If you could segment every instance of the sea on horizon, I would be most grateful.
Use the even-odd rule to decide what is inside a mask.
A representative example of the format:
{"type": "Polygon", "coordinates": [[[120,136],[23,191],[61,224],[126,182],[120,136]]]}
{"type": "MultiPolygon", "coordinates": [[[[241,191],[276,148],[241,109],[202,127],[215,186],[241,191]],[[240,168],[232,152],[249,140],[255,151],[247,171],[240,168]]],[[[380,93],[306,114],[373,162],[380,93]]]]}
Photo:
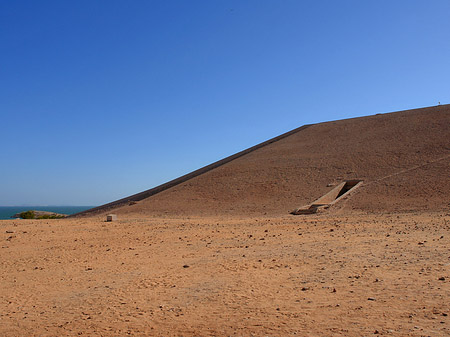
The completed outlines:
{"type": "Polygon", "coordinates": [[[35,210],[53,212],[61,214],[66,214],[68,215],[77,213],[97,206],[0,206],[0,220],[5,220],[9,219],[17,213],[19,213],[30,210],[35,210]]]}

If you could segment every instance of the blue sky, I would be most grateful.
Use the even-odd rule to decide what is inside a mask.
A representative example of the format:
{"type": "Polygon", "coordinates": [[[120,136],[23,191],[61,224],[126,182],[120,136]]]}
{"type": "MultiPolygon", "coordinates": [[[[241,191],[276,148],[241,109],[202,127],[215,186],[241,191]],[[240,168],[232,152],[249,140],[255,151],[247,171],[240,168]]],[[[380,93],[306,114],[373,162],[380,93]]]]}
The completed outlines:
{"type": "Polygon", "coordinates": [[[0,0],[0,205],[98,205],[150,188],[304,124],[434,105],[450,103],[450,1],[383,1],[299,1],[279,0],[203,1],[8,1],[0,0]]]}

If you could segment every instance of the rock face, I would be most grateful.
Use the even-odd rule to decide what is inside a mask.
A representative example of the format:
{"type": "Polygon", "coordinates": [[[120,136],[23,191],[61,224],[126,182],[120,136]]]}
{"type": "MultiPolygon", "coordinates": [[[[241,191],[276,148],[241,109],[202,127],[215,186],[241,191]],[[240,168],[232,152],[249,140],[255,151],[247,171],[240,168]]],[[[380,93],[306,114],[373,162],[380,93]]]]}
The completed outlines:
{"type": "Polygon", "coordinates": [[[16,213],[15,215],[11,216],[11,218],[35,219],[51,219],[64,218],[68,216],[65,214],[61,214],[53,212],[44,211],[32,210],[28,210],[30,211],[25,211],[20,213],[16,213]]]}

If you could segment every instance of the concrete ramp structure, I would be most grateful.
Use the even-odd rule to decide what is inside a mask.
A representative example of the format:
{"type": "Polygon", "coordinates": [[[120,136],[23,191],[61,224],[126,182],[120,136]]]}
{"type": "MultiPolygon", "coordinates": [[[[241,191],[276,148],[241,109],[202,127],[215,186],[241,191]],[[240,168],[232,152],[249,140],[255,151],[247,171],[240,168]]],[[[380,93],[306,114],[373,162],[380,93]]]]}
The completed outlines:
{"type": "Polygon", "coordinates": [[[349,196],[350,192],[353,192],[358,187],[363,184],[361,180],[349,180],[341,183],[336,186],[330,191],[312,203],[305,206],[300,207],[291,212],[291,214],[296,215],[312,214],[316,213],[321,210],[326,209],[337,202],[349,196]]]}

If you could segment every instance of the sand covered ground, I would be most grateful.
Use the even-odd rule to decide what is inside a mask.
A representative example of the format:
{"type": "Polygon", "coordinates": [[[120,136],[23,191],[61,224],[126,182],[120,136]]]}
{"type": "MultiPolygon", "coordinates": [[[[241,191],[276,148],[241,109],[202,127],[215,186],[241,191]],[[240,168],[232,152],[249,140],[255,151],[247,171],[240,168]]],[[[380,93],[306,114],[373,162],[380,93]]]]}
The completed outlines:
{"type": "Polygon", "coordinates": [[[374,335],[397,336],[450,336],[450,216],[449,212],[417,213],[290,216],[266,218],[131,218],[107,224],[99,218],[52,220],[0,220],[0,336],[111,336],[128,335],[183,336],[367,336],[374,335]]]}

